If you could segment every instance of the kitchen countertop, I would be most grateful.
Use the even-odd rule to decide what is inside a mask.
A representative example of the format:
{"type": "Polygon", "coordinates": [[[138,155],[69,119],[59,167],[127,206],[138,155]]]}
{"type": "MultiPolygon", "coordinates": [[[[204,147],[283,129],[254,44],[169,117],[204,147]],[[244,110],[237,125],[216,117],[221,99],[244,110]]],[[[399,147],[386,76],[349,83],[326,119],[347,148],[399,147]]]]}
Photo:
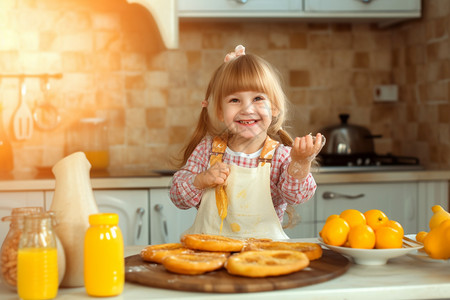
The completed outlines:
{"type": "MultiPolygon", "coordinates": [[[[285,300],[292,299],[381,299],[441,299],[450,298],[450,261],[438,262],[432,262],[420,260],[409,255],[389,260],[386,265],[378,266],[367,266],[352,264],[346,273],[330,281],[303,287],[268,292],[221,294],[179,291],[153,288],[126,282],[123,294],[108,299],[206,299],[270,299],[281,298],[285,300]]],[[[57,299],[93,299],[85,293],[84,288],[59,289],[57,299]]],[[[16,300],[18,295],[0,286],[0,298],[6,300],[16,300]]],[[[126,247],[125,256],[138,254],[142,246],[126,247]]],[[[318,241],[314,239],[300,239],[292,241],[318,241]]]]}
{"type": "MultiPolygon", "coordinates": [[[[314,178],[318,184],[359,183],[382,182],[437,181],[441,180],[450,181],[450,170],[423,170],[401,171],[348,172],[318,172],[313,173],[314,178]]],[[[98,171],[90,173],[92,187],[95,189],[117,189],[162,188],[169,187],[171,182],[170,170],[107,170],[105,171],[98,171]]],[[[11,174],[0,176],[0,191],[27,191],[54,190],[55,186],[55,181],[53,173],[49,170],[39,172],[35,171],[25,172],[16,172],[11,174]]]]}

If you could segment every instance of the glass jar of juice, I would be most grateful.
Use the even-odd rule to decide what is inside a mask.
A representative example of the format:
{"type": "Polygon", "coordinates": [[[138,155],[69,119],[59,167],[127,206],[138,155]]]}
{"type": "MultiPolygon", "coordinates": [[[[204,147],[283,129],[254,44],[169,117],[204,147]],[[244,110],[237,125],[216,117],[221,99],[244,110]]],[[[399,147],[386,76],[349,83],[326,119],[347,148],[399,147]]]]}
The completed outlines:
{"type": "Polygon", "coordinates": [[[15,291],[17,286],[17,254],[19,246],[19,242],[24,228],[24,220],[25,216],[35,213],[43,213],[43,207],[20,207],[18,208],[13,208],[11,212],[11,216],[6,216],[1,219],[4,222],[10,221],[10,228],[3,242],[0,252],[0,257],[1,271],[0,276],[3,285],[10,289],[15,291]]]}
{"type": "Polygon", "coordinates": [[[90,226],[86,232],[84,242],[84,281],[87,294],[91,296],[104,297],[116,296],[122,293],[124,285],[124,249],[122,233],[118,226],[119,216],[114,213],[100,213],[89,215],[89,222],[90,226]]]}
{"type": "Polygon", "coordinates": [[[20,298],[25,300],[42,299],[52,299],[57,296],[58,286],[58,268],[56,238],[52,227],[53,219],[49,213],[41,213],[39,214],[33,214],[25,216],[24,225],[24,229],[20,239],[19,245],[17,265],[17,292],[20,298]]]}
{"type": "Polygon", "coordinates": [[[67,150],[67,154],[71,154],[79,151],[84,152],[91,165],[91,170],[103,170],[108,168],[109,164],[108,128],[106,124],[106,120],[102,118],[84,118],[79,120],[79,122],[73,126],[70,132],[68,132],[67,150]]]}

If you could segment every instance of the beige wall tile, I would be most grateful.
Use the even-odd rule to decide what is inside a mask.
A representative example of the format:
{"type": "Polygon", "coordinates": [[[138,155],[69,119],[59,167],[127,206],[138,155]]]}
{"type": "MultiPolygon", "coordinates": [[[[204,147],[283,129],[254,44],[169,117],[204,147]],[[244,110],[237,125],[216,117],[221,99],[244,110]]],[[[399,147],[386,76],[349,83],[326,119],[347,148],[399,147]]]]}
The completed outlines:
{"type": "Polygon", "coordinates": [[[290,72],[290,80],[289,82],[290,86],[295,87],[307,87],[311,85],[311,78],[310,73],[309,71],[299,70],[294,70],[290,72]]]}
{"type": "MultiPolygon", "coordinates": [[[[13,141],[16,166],[23,169],[50,164],[51,158],[61,156],[65,135],[80,117],[100,116],[108,118],[111,168],[165,168],[173,163],[166,158],[167,153],[177,154],[196,124],[207,85],[214,70],[222,63],[224,56],[238,44],[245,44],[248,53],[255,53],[265,58],[279,70],[283,77],[287,94],[292,104],[289,111],[290,120],[286,127],[295,135],[302,135],[339,123],[338,113],[350,113],[350,123],[364,126],[383,135],[375,144],[377,152],[416,156],[428,167],[450,168],[448,133],[450,126],[450,0],[424,1],[424,17],[384,29],[371,24],[283,22],[258,20],[235,22],[193,21],[180,23],[180,49],[166,50],[153,20],[144,8],[121,1],[106,1],[53,0],[29,1],[1,0],[0,5],[0,73],[63,73],[63,78],[52,85],[52,103],[57,106],[64,121],[52,132],[36,131],[32,139],[24,142],[13,141]],[[372,98],[373,87],[380,84],[398,84],[400,93],[398,103],[375,103],[372,98]]],[[[1,79],[0,99],[5,105],[5,125],[9,123],[18,101],[18,81],[14,79],[1,79]]],[[[39,80],[26,79],[33,96],[27,100],[32,105],[43,100],[39,80]]]]}

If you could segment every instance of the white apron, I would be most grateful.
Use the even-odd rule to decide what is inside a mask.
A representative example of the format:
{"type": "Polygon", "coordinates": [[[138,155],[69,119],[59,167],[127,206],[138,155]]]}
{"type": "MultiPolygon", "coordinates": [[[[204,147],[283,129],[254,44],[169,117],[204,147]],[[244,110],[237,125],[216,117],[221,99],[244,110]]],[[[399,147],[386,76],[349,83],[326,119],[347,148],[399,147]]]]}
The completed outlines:
{"type": "MultiPolygon", "coordinates": [[[[282,227],[273,205],[270,188],[270,162],[274,152],[279,142],[267,138],[262,152],[260,158],[260,162],[257,168],[247,168],[234,165],[230,165],[230,174],[227,179],[226,192],[228,199],[228,212],[223,224],[222,232],[220,232],[221,219],[219,215],[216,203],[214,188],[207,189],[204,193],[193,225],[183,234],[201,234],[222,235],[227,237],[240,238],[256,238],[289,239],[282,227]]],[[[215,138],[213,144],[213,156],[218,155],[222,156],[226,147],[226,143],[215,138]]],[[[209,161],[214,162],[213,158],[209,161]]]]}

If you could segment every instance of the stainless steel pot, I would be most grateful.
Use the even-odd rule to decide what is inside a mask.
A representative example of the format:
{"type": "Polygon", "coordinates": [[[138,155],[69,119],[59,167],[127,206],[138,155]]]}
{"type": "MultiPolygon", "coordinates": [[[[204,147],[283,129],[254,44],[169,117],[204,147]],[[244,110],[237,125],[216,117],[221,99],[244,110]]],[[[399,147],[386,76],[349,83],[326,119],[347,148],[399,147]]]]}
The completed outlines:
{"type": "Polygon", "coordinates": [[[323,128],[320,132],[327,137],[327,142],[321,152],[322,154],[333,155],[343,155],[366,154],[374,153],[374,146],[373,139],[381,137],[381,135],[374,135],[366,128],[361,126],[348,124],[349,114],[340,114],[339,117],[341,121],[341,124],[334,126],[323,128]]]}

